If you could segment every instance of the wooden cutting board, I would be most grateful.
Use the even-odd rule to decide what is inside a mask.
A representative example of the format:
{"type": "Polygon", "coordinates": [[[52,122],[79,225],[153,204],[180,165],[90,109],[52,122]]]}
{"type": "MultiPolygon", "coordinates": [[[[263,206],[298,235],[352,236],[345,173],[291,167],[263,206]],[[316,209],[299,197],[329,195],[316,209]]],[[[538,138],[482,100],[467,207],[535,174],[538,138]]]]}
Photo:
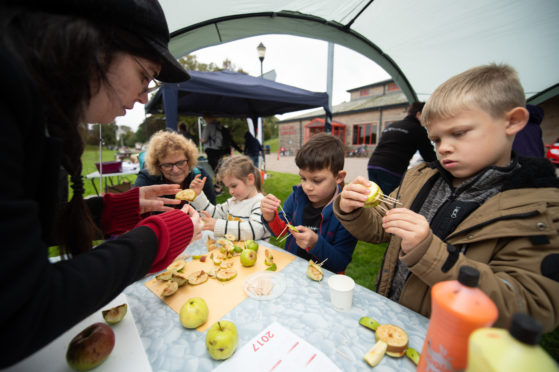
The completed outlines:
{"type": "MultiPolygon", "coordinates": [[[[211,277],[204,283],[194,286],[186,284],[178,289],[176,293],[168,297],[162,297],[161,292],[163,288],[163,282],[154,278],[146,282],[145,286],[149,289],[172,309],[178,314],[183,304],[191,297],[202,297],[206,302],[209,309],[209,314],[207,322],[196,329],[203,333],[207,328],[219,320],[241,302],[248,297],[243,289],[243,285],[246,278],[252,274],[266,270],[269,267],[264,264],[265,254],[267,248],[273,255],[277,268],[277,273],[295,259],[295,256],[283,251],[270,248],[260,245],[257,254],[257,261],[255,265],[251,267],[245,267],[241,265],[239,256],[235,256],[229,260],[233,262],[233,268],[237,271],[237,275],[234,279],[223,282],[211,277]]],[[[188,261],[183,271],[187,274],[200,270],[208,272],[212,269],[218,268],[209,257],[209,252],[207,262],[202,262],[193,259],[188,261]]]]}

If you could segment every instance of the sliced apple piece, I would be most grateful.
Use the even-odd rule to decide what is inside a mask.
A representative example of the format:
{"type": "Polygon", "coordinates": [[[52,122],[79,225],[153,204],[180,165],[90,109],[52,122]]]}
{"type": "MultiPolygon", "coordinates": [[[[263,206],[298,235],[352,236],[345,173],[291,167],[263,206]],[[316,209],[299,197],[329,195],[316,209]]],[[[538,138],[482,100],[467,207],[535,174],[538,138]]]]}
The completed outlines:
{"type": "Polygon", "coordinates": [[[384,341],[380,340],[378,341],[377,341],[375,345],[365,354],[364,359],[371,367],[375,366],[381,361],[385,354],[387,349],[387,345],[384,341]]]}
{"type": "Polygon", "coordinates": [[[171,280],[173,272],[173,271],[168,270],[166,271],[161,273],[156,276],[156,279],[162,281],[166,281],[171,280]]]}
{"type": "Polygon", "coordinates": [[[416,365],[420,364],[419,363],[420,357],[420,353],[416,350],[412,348],[408,347],[406,350],[405,355],[416,365]]]}
{"type": "Polygon", "coordinates": [[[191,201],[195,200],[196,196],[197,196],[195,191],[191,189],[184,189],[175,194],[175,198],[179,200],[191,201]]]}
{"type": "Polygon", "coordinates": [[[161,296],[165,297],[173,295],[178,289],[178,285],[177,282],[170,280],[171,281],[166,281],[161,293],[161,296]]]}
{"type": "Polygon", "coordinates": [[[207,281],[209,277],[207,273],[203,270],[199,270],[192,273],[187,276],[188,283],[191,285],[198,285],[203,283],[207,281]]]}
{"type": "Polygon", "coordinates": [[[361,318],[360,318],[359,322],[361,325],[374,331],[377,329],[380,324],[375,320],[369,317],[363,317],[361,318]]]}
{"type": "Polygon", "coordinates": [[[178,259],[180,260],[176,260],[170,264],[167,268],[167,271],[182,271],[186,264],[186,261],[183,259],[178,259]]]}
{"type": "Polygon", "coordinates": [[[237,276],[237,271],[233,268],[230,268],[226,269],[219,269],[216,273],[216,278],[221,281],[227,281],[231,280],[237,276]]]}
{"type": "Polygon", "coordinates": [[[102,315],[105,321],[109,324],[117,324],[123,319],[127,312],[127,304],[125,303],[112,308],[107,310],[102,310],[102,315]]]}
{"type": "Polygon", "coordinates": [[[178,286],[180,287],[186,284],[188,280],[188,278],[186,274],[182,272],[172,272],[172,276],[171,280],[177,282],[178,286]]]}
{"type": "Polygon", "coordinates": [[[318,264],[311,260],[309,260],[309,263],[308,268],[306,274],[309,279],[316,281],[321,281],[323,278],[323,274],[322,269],[318,264]]]}

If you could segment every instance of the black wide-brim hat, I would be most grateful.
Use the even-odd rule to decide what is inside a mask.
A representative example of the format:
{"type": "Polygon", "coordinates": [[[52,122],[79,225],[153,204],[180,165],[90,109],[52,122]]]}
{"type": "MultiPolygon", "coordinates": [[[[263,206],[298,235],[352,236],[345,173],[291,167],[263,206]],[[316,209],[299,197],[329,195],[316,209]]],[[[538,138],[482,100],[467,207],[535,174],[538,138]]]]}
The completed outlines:
{"type": "Polygon", "coordinates": [[[190,76],[172,55],[168,48],[170,38],[167,24],[163,10],[157,0],[56,0],[52,1],[36,0],[20,0],[16,2],[21,6],[27,6],[53,13],[72,15],[89,20],[102,26],[107,25],[125,30],[146,42],[155,55],[159,56],[162,67],[156,79],[164,82],[174,83],[189,80],[190,76]]]}

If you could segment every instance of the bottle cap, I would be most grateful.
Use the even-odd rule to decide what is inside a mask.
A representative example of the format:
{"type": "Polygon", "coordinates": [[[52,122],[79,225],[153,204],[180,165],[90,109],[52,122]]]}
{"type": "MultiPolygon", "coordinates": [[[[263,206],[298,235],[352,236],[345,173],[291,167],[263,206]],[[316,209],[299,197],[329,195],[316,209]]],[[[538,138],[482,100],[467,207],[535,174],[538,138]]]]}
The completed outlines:
{"type": "Polygon", "coordinates": [[[526,314],[520,313],[515,313],[513,316],[511,325],[509,331],[512,337],[523,343],[530,345],[536,345],[540,342],[543,332],[543,327],[541,323],[535,319],[526,314]]]}
{"type": "Polygon", "coordinates": [[[479,282],[480,274],[478,270],[473,267],[464,265],[460,267],[458,278],[458,281],[462,284],[469,287],[477,287],[479,282]]]}

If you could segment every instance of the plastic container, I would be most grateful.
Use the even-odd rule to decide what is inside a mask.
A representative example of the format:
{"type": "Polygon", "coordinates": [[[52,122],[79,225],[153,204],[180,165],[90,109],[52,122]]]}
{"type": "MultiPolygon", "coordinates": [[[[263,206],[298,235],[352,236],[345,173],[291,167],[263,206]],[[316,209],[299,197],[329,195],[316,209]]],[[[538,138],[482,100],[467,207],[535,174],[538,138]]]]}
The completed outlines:
{"type": "Polygon", "coordinates": [[[469,341],[468,366],[465,372],[522,372],[527,371],[550,372],[558,372],[559,368],[553,359],[538,345],[541,339],[543,328],[540,323],[529,316],[524,314],[517,313],[513,317],[510,329],[486,328],[478,329],[471,334],[469,341]]]}
{"type": "Polygon", "coordinates": [[[103,162],[101,167],[100,163],[96,162],[95,164],[99,172],[103,173],[104,174],[114,173],[118,173],[122,171],[122,161],[110,161],[106,162],[103,162]]]}
{"type": "Polygon", "coordinates": [[[477,269],[467,266],[461,266],[458,280],[446,281],[435,284],[431,289],[432,310],[430,320],[417,371],[450,371],[465,370],[467,363],[469,337],[473,331],[479,328],[491,326],[496,320],[498,316],[497,306],[478,287],[480,273],[477,269]]]}

